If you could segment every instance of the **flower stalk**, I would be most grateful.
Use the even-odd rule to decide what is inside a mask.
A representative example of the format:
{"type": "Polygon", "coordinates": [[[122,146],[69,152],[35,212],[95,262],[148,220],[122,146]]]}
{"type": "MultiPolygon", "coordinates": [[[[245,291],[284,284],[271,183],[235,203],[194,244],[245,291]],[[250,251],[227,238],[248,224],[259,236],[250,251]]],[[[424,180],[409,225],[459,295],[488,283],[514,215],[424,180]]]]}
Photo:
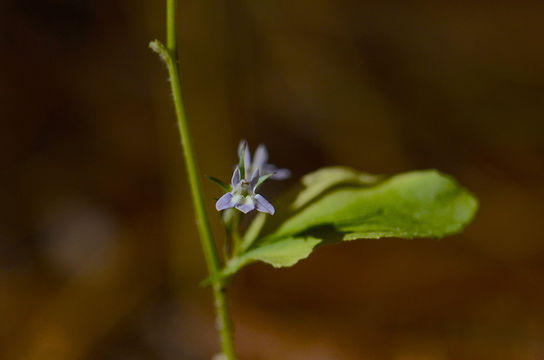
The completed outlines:
{"type": "Polygon", "coordinates": [[[226,360],[235,360],[232,325],[227,303],[226,284],[216,275],[221,269],[221,264],[214,241],[204,204],[202,188],[199,175],[198,165],[191,136],[186,118],[181,86],[181,80],[178,67],[177,28],[177,0],[166,0],[166,23],[167,36],[166,47],[157,40],[150,43],[150,48],[157,53],[166,64],[169,75],[177,122],[180,135],[193,204],[198,231],[209,274],[212,279],[212,286],[217,319],[217,326],[220,338],[222,352],[226,360]]]}

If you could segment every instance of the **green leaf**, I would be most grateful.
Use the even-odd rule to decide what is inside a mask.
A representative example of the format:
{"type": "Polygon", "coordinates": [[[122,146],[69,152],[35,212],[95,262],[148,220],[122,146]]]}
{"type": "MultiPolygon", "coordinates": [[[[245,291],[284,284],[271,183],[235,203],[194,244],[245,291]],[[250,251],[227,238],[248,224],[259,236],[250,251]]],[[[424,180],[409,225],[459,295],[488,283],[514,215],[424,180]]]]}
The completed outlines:
{"type": "Polygon", "coordinates": [[[298,184],[294,186],[291,190],[278,199],[274,200],[274,205],[276,209],[276,215],[271,218],[260,212],[256,217],[245,234],[243,243],[240,248],[241,251],[248,249],[257,239],[266,221],[270,224],[277,224],[293,214],[293,212],[298,210],[325,193],[329,190],[340,185],[357,185],[362,186],[375,184],[385,177],[378,175],[374,175],[354,170],[346,167],[337,166],[335,167],[325,167],[308,174],[303,177],[298,184]]]}
{"type": "Polygon", "coordinates": [[[461,231],[472,219],[478,207],[477,199],[450,177],[433,170],[411,172],[395,176],[372,185],[361,181],[354,181],[358,173],[350,168],[343,171],[329,169],[320,170],[304,177],[301,185],[278,201],[277,214],[283,212],[281,216],[267,217],[266,223],[258,225],[262,235],[250,227],[251,236],[258,239],[253,241],[228,263],[223,275],[233,274],[251,261],[264,261],[276,267],[289,266],[306,257],[316,245],[359,239],[375,239],[387,237],[409,238],[422,237],[438,238],[461,231]]]}
{"type": "Polygon", "coordinates": [[[343,184],[362,185],[374,184],[384,177],[381,176],[369,174],[357,171],[353,169],[345,167],[325,167],[304,176],[301,180],[304,189],[298,193],[292,204],[291,208],[294,210],[299,209],[310,202],[330,188],[343,184]]]}
{"type": "Polygon", "coordinates": [[[233,274],[244,266],[255,261],[261,261],[269,264],[277,268],[293,266],[300,260],[305,258],[310,255],[316,245],[320,243],[321,239],[310,237],[288,237],[276,242],[264,243],[260,246],[250,250],[239,256],[232,258],[228,263],[222,275],[227,276],[233,274]]]}
{"type": "Polygon", "coordinates": [[[255,188],[259,188],[262,184],[263,183],[267,180],[272,176],[275,174],[273,173],[271,173],[260,177],[258,180],[256,185],[255,188]]]}
{"type": "Polygon", "coordinates": [[[211,176],[205,175],[206,178],[211,181],[217,184],[222,188],[228,192],[232,191],[232,186],[223,182],[220,180],[216,178],[211,176]]]}

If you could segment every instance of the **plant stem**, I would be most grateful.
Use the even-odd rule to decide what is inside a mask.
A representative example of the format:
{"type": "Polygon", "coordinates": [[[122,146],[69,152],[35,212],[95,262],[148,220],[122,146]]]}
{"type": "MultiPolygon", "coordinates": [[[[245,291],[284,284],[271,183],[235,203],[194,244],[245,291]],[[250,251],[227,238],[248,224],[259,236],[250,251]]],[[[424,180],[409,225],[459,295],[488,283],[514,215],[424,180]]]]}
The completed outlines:
{"type": "Polygon", "coordinates": [[[236,211],[233,216],[231,234],[233,241],[233,247],[232,252],[228,255],[232,256],[238,253],[242,242],[242,238],[240,234],[240,232],[241,212],[237,211],[236,211]]]}
{"type": "Polygon", "coordinates": [[[226,285],[216,275],[221,269],[221,265],[213,238],[204,203],[199,175],[199,171],[194,149],[186,118],[181,86],[181,81],[178,66],[177,33],[177,19],[176,14],[177,0],[166,0],[167,34],[167,48],[157,40],[150,43],[150,47],[165,61],[169,74],[178,127],[180,134],[186,167],[193,203],[197,226],[209,274],[211,276],[215,307],[217,316],[217,326],[219,333],[222,351],[227,360],[235,360],[232,326],[226,298],[226,285]]]}

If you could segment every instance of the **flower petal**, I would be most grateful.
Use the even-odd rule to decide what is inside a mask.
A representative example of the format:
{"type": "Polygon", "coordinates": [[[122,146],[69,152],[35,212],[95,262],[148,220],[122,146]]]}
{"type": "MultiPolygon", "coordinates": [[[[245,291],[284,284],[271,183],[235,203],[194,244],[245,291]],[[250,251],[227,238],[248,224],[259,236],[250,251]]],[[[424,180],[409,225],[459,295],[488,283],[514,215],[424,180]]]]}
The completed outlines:
{"type": "Polygon", "coordinates": [[[289,178],[290,176],[291,178],[291,172],[290,170],[285,168],[279,169],[275,168],[273,172],[274,174],[271,178],[275,180],[284,180],[289,178]]]}
{"type": "Polygon", "coordinates": [[[237,209],[246,214],[247,213],[255,209],[255,205],[254,201],[250,198],[245,201],[242,201],[235,205],[236,209],[237,209]]]}
{"type": "Polygon", "coordinates": [[[244,139],[240,141],[238,149],[238,155],[240,159],[241,159],[243,155],[244,161],[244,177],[247,178],[248,176],[248,172],[251,168],[251,155],[247,141],[247,140],[244,139]]]}
{"type": "Polygon", "coordinates": [[[266,148],[264,144],[260,144],[255,151],[252,166],[253,169],[262,169],[268,160],[268,153],[266,148]]]}
{"type": "Polygon", "coordinates": [[[243,139],[242,139],[239,144],[238,149],[238,156],[240,157],[242,156],[242,152],[247,148],[247,140],[243,139]]]}
{"type": "Polygon", "coordinates": [[[219,211],[231,208],[234,206],[233,201],[233,195],[230,193],[225,193],[216,203],[216,209],[219,211]]]}
{"type": "Polygon", "coordinates": [[[249,170],[251,169],[251,154],[249,148],[250,147],[246,147],[245,155],[244,160],[246,172],[246,178],[247,178],[249,170]]]}
{"type": "Polygon", "coordinates": [[[233,174],[232,180],[231,181],[233,191],[239,183],[241,175],[240,172],[240,170],[237,166],[233,174]]]}
{"type": "Polygon", "coordinates": [[[259,171],[257,168],[253,173],[251,177],[250,182],[249,188],[251,193],[254,193],[256,187],[260,177],[259,175],[259,171]]]}
{"type": "Polygon", "coordinates": [[[255,199],[256,209],[261,212],[268,213],[274,216],[275,210],[272,204],[265,199],[264,197],[259,194],[258,194],[253,198],[255,199]]]}
{"type": "Polygon", "coordinates": [[[273,173],[273,174],[270,179],[277,180],[283,180],[288,178],[292,175],[289,169],[278,169],[275,165],[271,164],[266,164],[264,167],[264,173],[266,174],[273,173]]]}

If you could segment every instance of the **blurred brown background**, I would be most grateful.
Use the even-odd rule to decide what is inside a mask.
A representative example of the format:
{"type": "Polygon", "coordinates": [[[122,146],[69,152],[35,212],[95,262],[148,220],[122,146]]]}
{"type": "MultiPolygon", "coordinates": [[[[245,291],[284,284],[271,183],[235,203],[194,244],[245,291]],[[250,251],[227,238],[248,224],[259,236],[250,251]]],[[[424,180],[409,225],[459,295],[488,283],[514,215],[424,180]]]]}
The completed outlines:
{"type": "MultiPolygon", "coordinates": [[[[439,242],[431,240],[399,240],[361,241],[321,249],[292,269],[275,270],[263,264],[246,268],[234,282],[231,299],[240,360],[352,359],[431,360],[460,359],[544,359],[544,184],[544,3],[540,1],[280,1],[180,1],[182,70],[187,108],[203,173],[229,179],[239,138],[247,138],[253,148],[260,142],[267,143],[274,164],[292,169],[296,177],[324,165],[342,164],[373,173],[390,173],[433,167],[453,175],[479,197],[482,209],[464,233],[439,242]]],[[[0,359],[210,359],[217,347],[209,289],[198,287],[206,272],[196,235],[165,68],[147,46],[148,40],[164,38],[164,5],[162,1],[118,0],[1,0],[0,5],[0,172],[0,359]]],[[[219,191],[214,184],[204,184],[210,214],[219,191]]],[[[274,183],[265,188],[271,197],[289,183],[274,183]]],[[[218,241],[224,237],[215,214],[212,218],[218,241]]]]}

